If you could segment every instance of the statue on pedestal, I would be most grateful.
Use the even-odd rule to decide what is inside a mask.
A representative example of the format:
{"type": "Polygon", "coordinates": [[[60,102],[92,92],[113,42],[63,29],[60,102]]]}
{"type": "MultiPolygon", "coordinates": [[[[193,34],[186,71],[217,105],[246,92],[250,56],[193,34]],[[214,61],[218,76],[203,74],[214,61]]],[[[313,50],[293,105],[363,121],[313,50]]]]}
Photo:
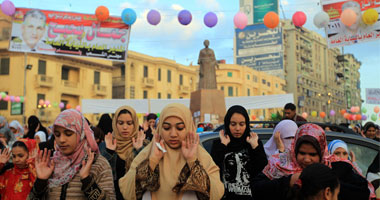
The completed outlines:
{"type": "Polygon", "coordinates": [[[200,51],[199,55],[198,64],[200,65],[199,78],[199,85],[198,89],[217,89],[216,76],[216,72],[215,67],[219,69],[219,65],[217,63],[214,52],[212,49],[208,48],[209,44],[209,40],[205,40],[204,43],[205,48],[200,51]]]}

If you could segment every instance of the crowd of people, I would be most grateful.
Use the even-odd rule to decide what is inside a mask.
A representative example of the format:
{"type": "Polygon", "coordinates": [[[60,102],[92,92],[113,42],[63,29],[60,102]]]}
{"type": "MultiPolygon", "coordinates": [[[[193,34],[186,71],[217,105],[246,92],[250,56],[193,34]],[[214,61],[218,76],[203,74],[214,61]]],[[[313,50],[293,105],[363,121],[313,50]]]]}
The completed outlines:
{"type": "MultiPolygon", "coordinates": [[[[74,109],[65,110],[58,115],[52,125],[45,128],[36,116],[30,116],[27,121],[27,125],[23,126],[17,121],[8,122],[4,117],[0,116],[0,199],[89,199],[93,200],[104,199],[202,199],[285,199],[294,200],[309,199],[328,200],[347,199],[364,200],[380,198],[380,182],[379,153],[367,169],[361,169],[357,163],[357,158],[344,141],[340,140],[327,141],[324,127],[311,123],[307,123],[305,119],[297,115],[294,104],[287,104],[284,109],[284,119],[275,125],[272,137],[264,144],[256,133],[251,130],[248,112],[244,107],[238,105],[230,107],[225,115],[223,128],[219,133],[219,138],[213,142],[210,154],[200,145],[199,128],[210,130],[213,124],[203,124],[196,129],[190,109],[181,104],[169,104],[161,111],[161,115],[149,114],[144,122],[140,123],[135,110],[128,106],[122,106],[111,115],[103,114],[96,126],[92,125],[80,112],[74,109]]],[[[369,121],[362,127],[359,123],[353,130],[364,137],[379,141],[379,127],[375,124],[369,121]]]]}

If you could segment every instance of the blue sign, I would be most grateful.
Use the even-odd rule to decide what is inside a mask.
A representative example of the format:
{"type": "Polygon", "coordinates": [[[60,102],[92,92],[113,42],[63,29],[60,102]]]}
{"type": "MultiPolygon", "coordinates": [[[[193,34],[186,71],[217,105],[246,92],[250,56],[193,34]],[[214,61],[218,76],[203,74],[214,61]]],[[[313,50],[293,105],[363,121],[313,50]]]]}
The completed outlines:
{"type": "Polygon", "coordinates": [[[282,50],[282,43],[283,45],[282,36],[282,28],[278,27],[274,29],[269,29],[263,24],[259,24],[255,25],[251,25],[242,30],[238,29],[235,30],[236,36],[236,56],[243,56],[254,55],[262,53],[278,52],[282,50]]]}
{"type": "Polygon", "coordinates": [[[283,69],[283,56],[281,52],[280,52],[275,53],[262,54],[251,56],[237,57],[237,64],[247,66],[259,71],[265,71],[278,70],[283,69]]]}

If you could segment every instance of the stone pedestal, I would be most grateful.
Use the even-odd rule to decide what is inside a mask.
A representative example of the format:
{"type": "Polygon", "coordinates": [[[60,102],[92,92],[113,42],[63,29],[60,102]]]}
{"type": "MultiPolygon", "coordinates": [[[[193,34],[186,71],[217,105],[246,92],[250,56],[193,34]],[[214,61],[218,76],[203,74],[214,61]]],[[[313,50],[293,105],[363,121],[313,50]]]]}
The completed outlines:
{"type": "Polygon", "coordinates": [[[224,92],[220,90],[212,89],[201,89],[191,93],[190,104],[190,109],[196,123],[197,124],[201,122],[210,122],[214,124],[219,124],[223,123],[226,112],[226,107],[225,103],[224,92]]]}

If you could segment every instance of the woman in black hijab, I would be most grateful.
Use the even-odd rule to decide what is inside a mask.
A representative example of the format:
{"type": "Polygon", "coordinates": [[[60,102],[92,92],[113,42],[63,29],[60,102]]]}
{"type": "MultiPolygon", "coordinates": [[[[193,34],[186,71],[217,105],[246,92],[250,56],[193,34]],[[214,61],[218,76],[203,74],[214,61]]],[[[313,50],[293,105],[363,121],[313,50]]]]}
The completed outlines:
{"type": "Polygon", "coordinates": [[[97,126],[96,127],[101,129],[103,131],[104,135],[108,135],[106,134],[111,133],[113,132],[112,125],[112,119],[109,115],[109,114],[106,113],[102,115],[97,126]]]}
{"type": "Polygon", "coordinates": [[[36,116],[33,115],[28,118],[28,131],[24,138],[34,139],[35,133],[39,131],[41,131],[45,133],[47,139],[48,137],[48,132],[46,128],[44,127],[36,116]]]}
{"type": "Polygon", "coordinates": [[[225,193],[223,199],[253,199],[250,184],[251,179],[259,173],[267,164],[267,159],[262,142],[258,139],[258,135],[250,130],[248,113],[244,107],[236,105],[231,107],[228,111],[224,119],[224,127],[225,131],[223,130],[219,132],[220,139],[214,141],[211,152],[211,156],[220,169],[221,180],[222,180],[225,186],[225,193]]]}

